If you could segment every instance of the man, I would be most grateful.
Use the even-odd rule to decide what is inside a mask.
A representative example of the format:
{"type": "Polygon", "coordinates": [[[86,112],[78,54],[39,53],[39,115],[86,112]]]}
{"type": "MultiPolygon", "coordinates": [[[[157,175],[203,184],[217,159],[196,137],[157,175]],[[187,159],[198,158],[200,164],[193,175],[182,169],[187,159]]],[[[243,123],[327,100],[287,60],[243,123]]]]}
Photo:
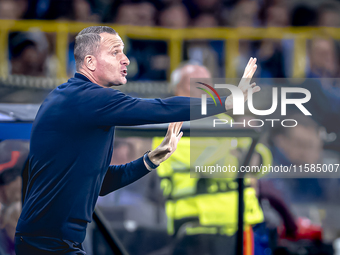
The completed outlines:
{"type": "MultiPolygon", "coordinates": [[[[320,127],[310,116],[306,116],[301,113],[294,113],[288,117],[296,120],[298,124],[296,127],[289,129],[279,126],[272,129],[270,134],[270,138],[272,145],[273,156],[275,165],[281,165],[285,166],[296,165],[298,166],[307,164],[308,165],[317,165],[318,163],[322,163],[323,146],[323,142],[320,136],[320,127]]],[[[285,197],[286,201],[302,202],[300,201],[309,202],[317,200],[323,201],[327,199],[320,184],[328,180],[327,179],[307,178],[295,178],[293,179],[272,179],[276,187],[284,187],[290,191],[285,193],[285,197]]],[[[307,176],[306,172],[303,176],[307,176]]],[[[311,175],[307,177],[314,177],[311,175]]]]}
{"type": "MultiPolygon", "coordinates": [[[[191,138],[185,137],[178,143],[176,152],[163,164],[156,170],[161,179],[161,185],[166,201],[166,208],[168,224],[168,233],[174,237],[173,247],[171,247],[171,254],[215,254],[235,254],[236,248],[237,214],[238,200],[237,184],[233,178],[190,178],[190,163],[192,156],[198,151],[214,150],[219,144],[223,144],[223,150],[214,153],[214,163],[237,166],[239,162],[235,154],[236,149],[241,150],[249,147],[251,141],[247,138],[238,138],[237,146],[232,146],[232,142],[235,138],[227,137],[222,139],[212,138],[191,138]],[[191,142],[195,142],[195,147],[191,146],[191,142]]],[[[171,87],[176,96],[200,97],[200,91],[191,86],[190,79],[198,78],[207,80],[212,78],[206,67],[200,65],[188,63],[175,70],[171,76],[171,87]]],[[[250,180],[245,178],[246,186],[244,191],[245,209],[244,218],[245,224],[244,239],[244,254],[253,254],[254,249],[251,225],[263,222],[263,214],[256,196],[254,188],[250,187],[250,180]]],[[[255,151],[260,155],[264,166],[271,162],[270,150],[262,144],[258,144],[255,151]]],[[[153,148],[161,143],[161,138],[153,138],[153,148]]],[[[226,119],[231,119],[225,113],[217,116],[226,119]]],[[[200,154],[201,160],[206,155],[200,154]]]]}
{"type": "Polygon", "coordinates": [[[48,45],[48,41],[45,35],[41,32],[18,32],[10,34],[9,39],[9,47],[11,66],[11,74],[16,75],[21,75],[34,76],[39,77],[53,74],[52,70],[47,68],[48,64],[48,54],[49,50],[48,45]]]}
{"type": "MultiPolygon", "coordinates": [[[[181,123],[170,124],[165,138],[159,147],[136,160],[124,165],[110,166],[115,125],[123,126],[184,121],[200,117],[200,99],[193,100],[185,97],[175,97],[163,100],[159,99],[142,99],[129,97],[109,86],[125,84],[129,60],[123,52],[124,44],[119,36],[112,28],[99,26],[86,28],[77,35],[74,50],[77,72],[74,77],[51,92],[41,106],[32,127],[29,161],[29,178],[22,212],[18,223],[15,241],[17,255],[26,254],[85,254],[81,244],[84,239],[87,225],[90,221],[98,195],[102,196],[135,181],[154,169],[174,152],[182,134],[180,133],[181,123]],[[193,112],[190,117],[190,107],[193,112]]],[[[254,84],[250,85],[250,80],[256,69],[256,59],[251,59],[245,71],[245,77],[239,86],[246,96],[248,88],[257,93],[260,89],[254,84]]],[[[213,100],[208,101],[207,110],[209,114],[221,113],[232,108],[232,97],[227,97],[224,106],[215,107],[213,100]]]]}

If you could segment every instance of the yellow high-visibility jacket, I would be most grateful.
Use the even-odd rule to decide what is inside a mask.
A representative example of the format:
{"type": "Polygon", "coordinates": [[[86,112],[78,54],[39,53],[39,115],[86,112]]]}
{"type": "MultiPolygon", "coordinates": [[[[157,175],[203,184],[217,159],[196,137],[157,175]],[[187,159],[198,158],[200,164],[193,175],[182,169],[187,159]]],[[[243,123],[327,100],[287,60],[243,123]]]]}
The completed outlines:
{"type": "MultiPolygon", "coordinates": [[[[219,165],[232,165],[239,167],[238,159],[231,153],[235,149],[240,149],[248,148],[251,142],[251,138],[193,138],[183,137],[177,145],[177,149],[169,159],[164,162],[158,167],[157,172],[161,180],[161,188],[166,199],[166,212],[168,220],[168,233],[172,235],[179,229],[175,229],[175,222],[189,220],[197,218],[201,227],[197,229],[198,233],[214,233],[217,231],[221,234],[233,235],[237,230],[238,195],[236,179],[228,175],[228,178],[190,178],[190,160],[203,162],[208,165],[219,162],[219,165]],[[203,152],[211,151],[207,161],[205,161],[203,152]]],[[[245,179],[244,201],[245,205],[244,220],[245,225],[251,225],[263,222],[263,213],[256,196],[256,191],[250,185],[250,179],[245,179]]],[[[270,150],[262,144],[257,144],[255,151],[261,155],[263,165],[269,165],[272,161],[272,156],[270,150]]],[[[152,147],[155,148],[160,144],[163,138],[154,138],[152,147]]]]}

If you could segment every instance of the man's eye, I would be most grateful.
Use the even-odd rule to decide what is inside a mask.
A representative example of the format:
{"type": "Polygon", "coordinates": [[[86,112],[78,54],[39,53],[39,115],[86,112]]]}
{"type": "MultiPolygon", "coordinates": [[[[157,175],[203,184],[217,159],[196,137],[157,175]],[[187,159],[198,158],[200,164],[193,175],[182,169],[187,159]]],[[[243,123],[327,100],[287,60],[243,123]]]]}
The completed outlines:
{"type": "Polygon", "coordinates": [[[118,53],[118,51],[114,51],[113,55],[117,55],[118,53]]]}

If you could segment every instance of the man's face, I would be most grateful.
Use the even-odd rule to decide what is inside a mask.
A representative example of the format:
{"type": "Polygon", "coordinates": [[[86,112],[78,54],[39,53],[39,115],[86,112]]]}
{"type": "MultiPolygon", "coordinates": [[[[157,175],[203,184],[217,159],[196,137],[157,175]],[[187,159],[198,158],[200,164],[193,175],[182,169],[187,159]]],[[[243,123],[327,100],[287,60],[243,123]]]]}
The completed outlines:
{"type": "Polygon", "coordinates": [[[126,77],[127,73],[127,67],[130,62],[126,55],[123,53],[124,45],[122,40],[117,33],[116,35],[113,34],[103,33],[100,34],[101,38],[101,42],[98,51],[96,55],[96,59],[97,63],[95,72],[98,83],[105,86],[120,85],[125,84],[127,81],[126,77]]]}
{"type": "Polygon", "coordinates": [[[196,88],[198,84],[194,83],[190,83],[190,79],[205,79],[204,82],[211,78],[211,74],[209,72],[206,68],[202,66],[193,65],[189,65],[184,67],[181,71],[182,72],[182,76],[180,82],[177,86],[176,91],[176,95],[178,96],[195,97],[200,98],[202,94],[202,91],[196,88]]]}
{"type": "Polygon", "coordinates": [[[338,69],[336,55],[336,51],[334,43],[332,40],[320,39],[314,39],[312,42],[310,55],[311,63],[311,67],[314,72],[319,75],[325,77],[331,77],[335,75],[338,69]]]}

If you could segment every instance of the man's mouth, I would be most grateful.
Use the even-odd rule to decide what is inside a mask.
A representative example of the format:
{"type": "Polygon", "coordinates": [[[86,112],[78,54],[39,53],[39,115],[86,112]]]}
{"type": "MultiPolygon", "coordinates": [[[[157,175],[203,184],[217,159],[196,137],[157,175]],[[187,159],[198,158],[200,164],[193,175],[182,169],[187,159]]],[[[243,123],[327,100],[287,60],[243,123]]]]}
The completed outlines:
{"type": "Polygon", "coordinates": [[[125,77],[127,74],[127,70],[122,70],[121,72],[125,77]]]}

